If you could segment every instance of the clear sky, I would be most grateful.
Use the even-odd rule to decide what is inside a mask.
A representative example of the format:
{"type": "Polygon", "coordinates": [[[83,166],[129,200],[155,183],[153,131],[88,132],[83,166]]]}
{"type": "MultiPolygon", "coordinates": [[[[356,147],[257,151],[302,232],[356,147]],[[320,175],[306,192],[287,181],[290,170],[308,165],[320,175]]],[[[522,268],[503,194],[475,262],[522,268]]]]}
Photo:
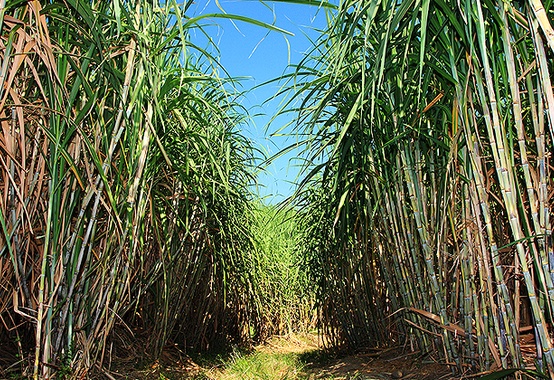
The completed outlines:
{"type": "MultiPolygon", "coordinates": [[[[233,22],[219,18],[208,19],[203,22],[212,25],[204,29],[219,46],[221,63],[232,77],[244,77],[241,90],[248,90],[283,74],[290,63],[294,64],[299,62],[312,45],[309,39],[316,40],[320,35],[319,30],[325,29],[327,22],[326,10],[313,6],[291,3],[251,0],[196,0],[191,9],[195,15],[224,12],[244,16],[275,25],[294,34],[293,36],[267,30],[262,27],[238,21],[233,22]]],[[[275,99],[263,104],[266,100],[271,99],[279,90],[279,84],[275,83],[254,89],[246,95],[243,104],[253,116],[253,120],[244,130],[244,135],[251,139],[270,156],[296,140],[292,137],[287,138],[275,136],[275,132],[290,122],[293,115],[277,118],[268,126],[269,121],[276,112],[282,99],[275,99]]],[[[269,203],[275,203],[291,195],[294,189],[292,183],[297,180],[299,163],[293,159],[295,153],[277,159],[265,172],[259,175],[259,192],[269,203]]]]}

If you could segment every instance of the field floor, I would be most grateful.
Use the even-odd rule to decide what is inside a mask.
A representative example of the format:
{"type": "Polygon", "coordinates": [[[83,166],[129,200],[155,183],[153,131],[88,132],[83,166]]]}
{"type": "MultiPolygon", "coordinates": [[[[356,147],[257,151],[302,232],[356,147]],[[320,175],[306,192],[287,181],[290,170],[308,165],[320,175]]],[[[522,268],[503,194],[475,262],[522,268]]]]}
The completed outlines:
{"type": "Polygon", "coordinates": [[[198,379],[233,380],[314,379],[355,379],[360,380],[413,379],[427,380],[452,379],[448,366],[434,362],[429,357],[423,358],[419,353],[406,351],[401,347],[384,350],[376,350],[347,355],[333,354],[321,350],[316,335],[294,335],[285,337],[278,337],[250,352],[236,351],[224,357],[212,358],[199,358],[194,361],[167,357],[160,362],[126,376],[120,373],[112,373],[114,378],[141,379],[198,379]]]}

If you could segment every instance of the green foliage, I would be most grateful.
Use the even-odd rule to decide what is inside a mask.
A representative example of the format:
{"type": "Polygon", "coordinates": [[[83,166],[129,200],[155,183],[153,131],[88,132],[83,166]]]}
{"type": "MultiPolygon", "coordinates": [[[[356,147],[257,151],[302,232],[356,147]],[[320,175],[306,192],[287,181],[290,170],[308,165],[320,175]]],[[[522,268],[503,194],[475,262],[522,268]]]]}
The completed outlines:
{"type": "Polygon", "coordinates": [[[238,354],[232,358],[230,365],[225,369],[225,374],[219,378],[223,379],[298,379],[303,367],[298,358],[298,355],[293,353],[269,353],[260,351],[247,355],[238,354]]]}
{"type": "Polygon", "coordinates": [[[266,337],[273,334],[288,334],[294,332],[305,332],[312,328],[313,319],[312,314],[313,296],[301,254],[298,248],[300,232],[296,211],[292,209],[265,205],[260,203],[254,208],[253,216],[252,231],[256,239],[255,244],[255,255],[253,259],[253,282],[255,286],[255,291],[259,299],[260,314],[264,321],[262,337],[266,337]]]}
{"type": "Polygon", "coordinates": [[[299,101],[297,136],[304,136],[305,176],[296,198],[303,220],[303,247],[317,291],[318,314],[332,345],[348,344],[353,347],[410,343],[424,351],[442,352],[446,361],[457,364],[459,369],[520,368],[524,363],[519,340],[523,326],[533,326],[537,360],[554,373],[551,331],[546,327],[554,316],[553,254],[550,219],[552,176],[545,159],[552,151],[554,120],[546,111],[554,106],[549,58],[553,51],[551,3],[491,1],[343,1],[327,32],[290,78],[293,96],[289,104],[299,101]]]}
{"type": "MultiPolygon", "coordinates": [[[[212,379],[224,380],[229,379],[306,379],[315,377],[309,373],[308,363],[314,365],[315,354],[309,355],[307,354],[319,352],[314,343],[314,336],[309,334],[290,334],[286,338],[278,337],[273,337],[269,343],[250,351],[246,350],[234,349],[228,356],[220,357],[218,361],[210,363],[213,368],[204,372],[205,376],[212,379]]],[[[203,367],[209,367],[208,363],[203,367]]]]}
{"type": "Polygon", "coordinates": [[[190,3],[131,1],[51,2],[43,8],[40,2],[7,2],[2,28],[0,112],[1,117],[0,224],[0,314],[10,329],[16,329],[25,340],[25,355],[31,351],[33,378],[47,378],[67,359],[72,376],[84,376],[92,368],[102,368],[109,353],[125,351],[130,341],[155,358],[168,342],[177,342],[186,349],[206,349],[223,341],[245,342],[249,337],[249,325],[261,331],[250,275],[248,254],[253,248],[251,231],[244,221],[250,216],[253,149],[239,131],[245,115],[227,81],[216,76],[218,64],[213,57],[189,43],[189,28],[201,28],[202,17],[189,16],[190,3]]]}

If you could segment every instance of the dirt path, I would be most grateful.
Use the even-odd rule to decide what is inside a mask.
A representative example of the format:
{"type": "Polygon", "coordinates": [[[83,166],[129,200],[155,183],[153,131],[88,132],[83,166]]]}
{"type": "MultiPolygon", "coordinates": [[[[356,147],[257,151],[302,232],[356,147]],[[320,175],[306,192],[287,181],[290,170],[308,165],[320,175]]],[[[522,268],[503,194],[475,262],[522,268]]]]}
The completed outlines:
{"type": "Polygon", "coordinates": [[[451,378],[451,374],[446,366],[430,361],[424,361],[414,357],[417,354],[407,355],[402,353],[398,348],[394,350],[367,352],[344,356],[334,359],[324,363],[316,363],[307,366],[310,374],[316,379],[363,379],[370,380],[405,379],[433,380],[446,379],[451,378]]]}
{"type": "Polygon", "coordinates": [[[450,377],[450,371],[443,365],[430,361],[422,361],[417,353],[406,353],[400,348],[381,350],[370,350],[356,354],[344,355],[338,354],[334,357],[328,354],[324,354],[317,343],[313,342],[312,346],[304,347],[303,359],[308,359],[312,352],[316,360],[306,360],[305,370],[309,379],[368,379],[376,380],[387,379],[423,379],[435,380],[442,378],[450,377]]]}
{"type": "Polygon", "coordinates": [[[222,359],[200,361],[201,365],[176,353],[164,353],[161,360],[141,370],[136,370],[130,373],[122,369],[112,373],[114,379],[140,379],[173,380],[189,379],[218,380],[314,380],[319,379],[348,380],[378,380],[401,379],[431,380],[450,379],[450,372],[448,368],[416,353],[407,352],[399,348],[380,350],[374,350],[347,355],[333,354],[323,351],[316,335],[306,334],[276,338],[250,352],[236,351],[222,359]]]}
{"type": "MultiPolygon", "coordinates": [[[[373,380],[402,379],[434,380],[451,378],[449,368],[430,360],[423,361],[417,353],[405,353],[401,348],[382,350],[374,350],[350,355],[330,354],[322,350],[316,335],[296,335],[284,337],[277,337],[264,345],[257,348],[257,352],[278,357],[292,355],[296,356],[301,367],[298,371],[275,373],[275,377],[260,375],[250,377],[251,374],[243,373],[237,378],[266,379],[329,379],[340,380],[344,379],[373,380]]],[[[220,380],[233,379],[233,376],[227,378],[223,372],[221,377],[216,375],[212,378],[220,380]]]]}

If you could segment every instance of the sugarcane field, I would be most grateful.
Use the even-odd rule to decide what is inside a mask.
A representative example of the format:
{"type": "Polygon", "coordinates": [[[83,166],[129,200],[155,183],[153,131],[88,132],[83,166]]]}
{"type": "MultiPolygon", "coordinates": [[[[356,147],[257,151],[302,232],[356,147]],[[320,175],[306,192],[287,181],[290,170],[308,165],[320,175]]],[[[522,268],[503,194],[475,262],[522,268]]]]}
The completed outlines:
{"type": "Polygon", "coordinates": [[[0,379],[214,379],[356,379],[377,380],[400,379],[554,379],[554,248],[552,234],[554,198],[554,1],[543,0],[0,0],[0,379]]]}

